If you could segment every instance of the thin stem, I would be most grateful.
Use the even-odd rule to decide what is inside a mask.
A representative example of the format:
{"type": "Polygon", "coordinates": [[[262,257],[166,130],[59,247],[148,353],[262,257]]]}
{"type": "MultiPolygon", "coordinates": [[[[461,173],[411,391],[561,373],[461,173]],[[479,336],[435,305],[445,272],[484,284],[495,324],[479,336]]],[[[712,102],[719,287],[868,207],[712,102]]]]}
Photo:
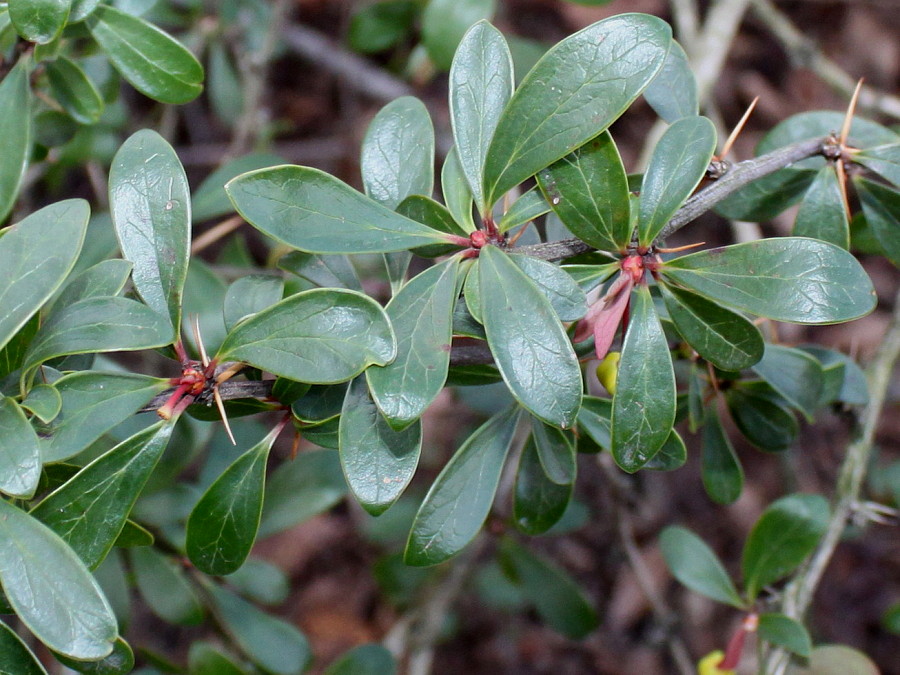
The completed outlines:
{"type": "Polygon", "coordinates": [[[702,30],[693,44],[687,45],[690,61],[696,79],[701,107],[707,99],[715,82],[718,78],[738,28],[750,4],[750,0],[717,0],[710,9],[702,30]]]}

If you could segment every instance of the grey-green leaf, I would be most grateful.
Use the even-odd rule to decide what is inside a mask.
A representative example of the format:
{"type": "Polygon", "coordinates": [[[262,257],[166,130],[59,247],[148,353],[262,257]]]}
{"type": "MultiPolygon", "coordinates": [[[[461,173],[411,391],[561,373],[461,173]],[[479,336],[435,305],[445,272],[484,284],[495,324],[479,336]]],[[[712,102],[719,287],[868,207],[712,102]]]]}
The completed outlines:
{"type": "Polygon", "coordinates": [[[77,63],[63,56],[59,56],[53,61],[46,64],[46,74],[54,96],[67,113],[79,123],[91,125],[97,122],[104,110],[104,103],[100,93],[94,84],[87,76],[77,63]]]}
{"type": "Polygon", "coordinates": [[[422,424],[415,422],[399,431],[392,428],[381,414],[369,395],[365,378],[357,377],[348,387],[339,424],[339,447],[342,467],[349,486],[359,502],[371,515],[379,515],[389,508],[400,496],[412,478],[418,464],[422,441],[422,424]]]}
{"type": "Polygon", "coordinates": [[[94,297],[106,297],[118,295],[124,287],[132,270],[132,264],[128,261],[116,258],[104,260],[89,267],[66,283],[53,303],[51,314],[81,300],[94,297]]]}
{"type": "Polygon", "coordinates": [[[450,149],[445,159],[441,173],[441,189],[446,206],[460,227],[466,232],[471,232],[475,230],[472,211],[473,199],[472,193],[462,169],[456,148],[450,149]]]}
{"type": "Polygon", "coordinates": [[[701,116],[692,116],[679,119],[668,128],[655,147],[642,182],[638,219],[638,238],[641,246],[649,246],[668,222],[671,217],[691,194],[704,176],[716,147],[716,128],[709,119],[701,116]]]}
{"type": "Polygon", "coordinates": [[[551,208],[538,188],[534,187],[518,197],[501,218],[497,228],[502,232],[506,232],[519,225],[527,223],[549,212],[551,208]]]}
{"type": "Polygon", "coordinates": [[[839,180],[833,166],[827,166],[819,170],[804,196],[798,211],[792,232],[794,236],[810,237],[829,242],[844,249],[849,249],[850,239],[849,222],[839,180]]]}
{"type": "Polygon", "coordinates": [[[876,298],[870,279],[857,260],[847,251],[826,242],[799,237],[783,237],[756,241],[702,251],[669,261],[660,270],[666,277],[713,300],[756,315],[787,322],[810,324],[823,324],[844,322],[866,315],[874,309],[876,298]]]}
{"type": "Polygon", "coordinates": [[[250,274],[234,281],[229,287],[224,300],[223,314],[226,327],[231,330],[241,321],[246,318],[266,309],[281,300],[284,292],[284,282],[280,277],[264,274],[250,274]]]}
{"type": "Polygon", "coordinates": [[[191,232],[191,206],[188,182],[183,168],[171,146],[156,132],[146,129],[137,132],[126,140],[114,157],[110,172],[109,192],[111,213],[123,256],[134,264],[132,277],[136,290],[153,310],[170,318],[173,329],[173,339],[179,334],[183,291],[187,273],[191,232]]]}
{"type": "Polygon", "coordinates": [[[853,161],[861,164],[882,176],[896,186],[900,188],[900,142],[891,144],[881,145],[864,149],[853,157],[853,161]]]}
{"type": "Polygon", "coordinates": [[[548,530],[561,519],[572,497],[573,483],[561,484],[550,479],[542,465],[532,435],[526,443],[521,455],[517,469],[513,503],[513,515],[516,526],[525,533],[531,536],[542,534],[548,530]]]}
{"type": "Polygon", "coordinates": [[[350,650],[344,654],[325,671],[325,675],[396,675],[397,667],[391,652],[379,644],[364,644],[350,650]]]}
{"type": "Polygon", "coordinates": [[[25,409],[34,414],[39,420],[45,424],[50,423],[59,414],[62,404],[61,396],[55,387],[51,385],[41,383],[34,386],[30,389],[26,398],[22,401],[21,406],[25,409]]]}
{"type": "Polygon", "coordinates": [[[30,498],[36,490],[41,472],[41,452],[38,437],[21,407],[14,399],[7,397],[0,397],[0,491],[11,496],[21,498],[30,498]]]}
{"type": "Polygon", "coordinates": [[[46,671],[34,655],[12,629],[4,623],[0,621],[0,672],[4,675],[47,675],[46,671]]]}
{"type": "Polygon", "coordinates": [[[26,40],[38,44],[48,44],[58,37],[66,24],[73,0],[9,0],[9,15],[19,35],[26,40]]]}
{"type": "Polygon", "coordinates": [[[773,344],[766,344],[763,358],[752,369],[792,405],[798,408],[811,422],[819,405],[823,384],[823,375],[822,366],[816,358],[802,350],[773,344]]]}
{"type": "Polygon", "coordinates": [[[807,659],[812,651],[812,641],[809,634],[803,625],[797,621],[783,614],[775,613],[764,613],[759,616],[758,632],[761,639],[784,648],[807,659]]]}
{"type": "Polygon", "coordinates": [[[398,337],[397,357],[386,366],[368,368],[366,374],[373,398],[391,425],[401,429],[419,418],[441,390],[446,379],[449,366],[453,311],[456,299],[459,259],[454,257],[421,273],[404,285],[387,306],[386,311],[398,337]]]}
{"type": "Polygon", "coordinates": [[[648,288],[642,285],[632,294],[630,322],[624,339],[611,418],[612,452],[617,464],[626,471],[633,472],[643,467],[660,449],[670,435],[675,418],[676,402],[675,380],[671,356],[666,339],[648,288]]]}
{"type": "Polygon", "coordinates": [[[709,408],[706,413],[702,434],[701,474],[704,487],[710,499],[719,504],[730,504],[737,500],[742,491],[744,479],[743,468],[728,437],[723,428],[719,417],[715,409],[709,408]]]}
{"type": "MultiPolygon", "coordinates": [[[[4,158],[0,166],[0,221],[6,218],[15,204],[19,190],[32,151],[32,119],[31,104],[32,96],[29,80],[29,71],[27,61],[22,61],[11,70],[0,83],[0,148],[4,158]]],[[[0,345],[4,341],[0,334],[0,345]]]]}
{"type": "Polygon", "coordinates": [[[576,458],[574,445],[566,433],[556,428],[544,424],[538,420],[532,420],[532,433],[539,460],[548,478],[560,485],[572,484],[575,480],[576,470],[576,458]]]}
{"type": "Polygon", "coordinates": [[[584,292],[567,272],[557,265],[534,257],[523,255],[511,255],[510,259],[522,270],[546,297],[561,321],[575,321],[583,317],[587,311],[587,300],[584,292]]]}
{"type": "Polygon", "coordinates": [[[714,600],[742,609],[746,606],[720,560],[702,539],[683,527],[671,526],[664,529],[660,536],[661,551],[667,565],[676,579],[690,589],[714,600]]]}
{"type": "Polygon", "coordinates": [[[147,604],[154,613],[167,622],[179,625],[197,625],[203,620],[204,610],[199,598],[183,569],[178,563],[151,547],[130,548],[129,555],[136,585],[147,604]]]}
{"type": "Polygon", "coordinates": [[[161,421],[124,441],[83,468],[72,478],[44,499],[30,513],[56,532],[80,557],[89,568],[96,568],[107,554],[125,526],[126,520],[142,489],[166,447],[172,432],[173,424],[161,421]]]}
{"type": "Polygon", "coordinates": [[[855,177],[854,183],[861,202],[867,224],[889,259],[895,266],[900,267],[900,191],[861,178],[855,177]]]}
{"type": "Polygon", "coordinates": [[[225,339],[216,358],[220,361],[231,360],[242,361],[269,372],[301,382],[329,384],[348,380],[370,365],[385,365],[396,356],[396,343],[390,323],[384,311],[375,301],[360,293],[348,290],[312,289],[289,297],[238,325],[225,339]]]}
{"type": "Polygon", "coordinates": [[[451,67],[453,56],[462,38],[471,25],[481,20],[490,18],[495,10],[498,0],[431,0],[422,14],[422,41],[430,58],[438,68],[445,70],[451,67]]]}
{"type": "Polygon", "coordinates": [[[482,215],[488,214],[483,187],[484,164],[488,149],[499,119],[511,97],[514,83],[512,58],[503,34],[486,21],[479,21],[470,28],[463,38],[457,50],[450,70],[449,93],[450,112],[456,151],[476,203],[482,215]]]}
{"type": "Polygon", "coordinates": [[[101,590],[77,555],[50,529],[29,515],[0,499],[0,579],[7,599],[23,623],[46,645],[57,652],[80,660],[99,660],[109,654],[117,637],[116,619],[101,590]]]}
{"type": "Polygon", "coordinates": [[[518,421],[518,408],[513,407],[493,417],[472,434],[446,465],[432,485],[416,515],[406,547],[405,560],[408,565],[427,566],[443,562],[461,551],[478,533],[489,513],[518,421]]]}
{"type": "Polygon", "coordinates": [[[644,96],[647,102],[664,121],[672,123],[682,118],[698,114],[699,106],[696,80],[684,50],[678,42],[673,41],[662,68],[644,91],[644,96]]]}
{"type": "Polygon", "coordinates": [[[605,130],[645,88],[662,67],[671,42],[671,29],[662,19],[641,14],[625,14],[600,21],[585,28],[557,44],[546,53],[524,79],[500,118],[487,154],[484,173],[485,202],[491,204],[504,193],[541,169],[568,154],[605,130]]]}
{"type": "Polygon", "coordinates": [[[315,253],[371,253],[399,251],[421,245],[446,242],[446,236],[422,224],[400,215],[370,199],[327,173],[307,167],[285,165],[245,173],[231,180],[226,186],[226,191],[239,213],[256,228],[279,241],[299,250],[315,253]]]}
{"type": "Polygon", "coordinates": [[[508,255],[493,245],[481,249],[478,268],[481,309],[488,342],[503,377],[516,399],[535,416],[552,425],[567,428],[573,426],[581,402],[582,384],[580,367],[572,345],[551,304],[530,279],[508,255]]]}
{"type": "MultiPolygon", "coordinates": [[[[7,230],[0,240],[0,269],[5,270],[0,280],[0,306],[4,308],[0,318],[0,349],[4,346],[28,320],[56,291],[73,267],[82,247],[90,211],[87,201],[74,199],[55,203],[32,214],[7,230]]],[[[0,103],[6,99],[0,84],[0,103]]]]}

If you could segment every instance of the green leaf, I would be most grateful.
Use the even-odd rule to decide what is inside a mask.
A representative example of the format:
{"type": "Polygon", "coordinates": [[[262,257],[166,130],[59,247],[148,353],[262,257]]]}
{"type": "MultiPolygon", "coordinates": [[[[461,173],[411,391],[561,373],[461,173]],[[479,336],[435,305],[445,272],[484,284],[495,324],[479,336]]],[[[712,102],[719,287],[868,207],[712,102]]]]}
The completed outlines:
{"type": "Polygon", "coordinates": [[[280,605],[287,599],[291,591],[290,581],[282,570],[273,564],[260,559],[248,558],[239,570],[229,575],[227,581],[230,586],[239,592],[242,596],[261,604],[270,605],[280,605]]]}
{"type": "Polygon", "coordinates": [[[366,375],[375,403],[393,427],[401,429],[418,419],[443,388],[449,367],[452,332],[452,316],[458,291],[459,259],[454,257],[421,273],[404,285],[387,306],[386,311],[398,337],[397,356],[389,365],[367,369],[366,375]]]}
{"type": "MultiPolygon", "coordinates": [[[[401,215],[423,224],[436,231],[458,236],[466,237],[467,233],[458,225],[450,211],[431,198],[421,195],[411,195],[398,205],[397,212],[401,215]]],[[[422,257],[436,257],[458,250],[457,245],[447,244],[438,244],[415,248],[413,252],[422,257]]],[[[402,280],[402,274],[395,277],[402,280]]]]}
{"type": "Polygon", "coordinates": [[[349,257],[345,255],[319,255],[311,254],[300,251],[293,251],[281,257],[276,264],[279,268],[294,274],[318,287],[343,288],[359,291],[363,289],[355,268],[349,257]]]}
{"type": "Polygon", "coordinates": [[[799,425],[793,414],[781,405],[767,397],[754,395],[753,393],[737,388],[731,388],[726,393],[726,400],[732,417],[737,427],[749,442],[760,449],[771,452],[783,451],[791,447],[799,432],[799,425]]]}
{"type": "Polygon", "coordinates": [[[722,370],[729,371],[739,371],[750,367],[762,358],[765,346],[761,333],[753,324],[742,316],[696,294],[659,284],[665,305],[679,333],[700,356],[722,370]]]}
{"type": "Polygon", "coordinates": [[[457,554],[475,537],[488,516],[499,482],[500,477],[518,421],[518,408],[513,407],[491,418],[470,436],[445,466],[432,485],[416,515],[407,544],[404,558],[407,565],[426,566],[442,562],[457,554]]]}
{"type": "Polygon", "coordinates": [[[9,14],[13,24],[21,37],[30,42],[40,44],[48,44],[58,37],[66,24],[73,0],[9,0],[9,14]]]}
{"type": "Polygon", "coordinates": [[[193,508],[186,525],[186,552],[195,566],[207,575],[227,575],[239,569],[246,559],[254,542],[259,527],[263,505],[266,465],[270,450],[282,427],[278,425],[262,440],[236,459],[209,487],[193,508]]]}
{"type": "Polygon", "coordinates": [[[38,437],[21,407],[14,399],[0,396],[0,491],[11,496],[22,498],[30,498],[37,488],[41,473],[41,450],[38,437]]]}
{"type": "Polygon", "coordinates": [[[181,566],[152,547],[141,547],[128,550],[136,586],[152,612],[162,619],[172,624],[188,626],[197,625],[203,621],[204,610],[199,598],[181,566]]]}
{"type": "Polygon", "coordinates": [[[397,667],[391,652],[379,644],[365,644],[356,647],[343,654],[338,660],[331,664],[325,672],[325,675],[396,675],[397,667]]]}
{"type": "Polygon", "coordinates": [[[430,196],[433,190],[434,158],[434,132],[428,111],[420,100],[411,96],[404,96],[389,103],[379,111],[369,126],[362,144],[360,168],[366,195],[393,211],[407,196],[415,194],[430,196]]]}
{"type": "Polygon", "coordinates": [[[764,357],[752,369],[769,384],[779,394],[793,406],[799,409],[811,421],[819,405],[823,384],[823,374],[821,365],[816,358],[799,349],[766,343],[764,357]]]}
{"type": "Polygon", "coordinates": [[[449,69],[458,46],[469,27],[483,19],[489,19],[495,12],[497,0],[430,0],[422,15],[422,40],[429,56],[436,66],[443,70],[449,69]]]}
{"type": "Polygon", "coordinates": [[[858,261],[848,252],[828,243],[806,238],[784,237],[755,241],[702,251],[668,261],[660,270],[666,277],[715,301],[760,316],[791,323],[822,324],[845,322],[866,315],[875,307],[876,298],[871,282],[858,261]]]}
{"type": "Polygon", "coordinates": [[[648,288],[642,285],[631,297],[631,316],[623,344],[611,419],[612,451],[616,463],[625,471],[634,472],[643,467],[660,449],[669,437],[675,420],[676,400],[675,380],[672,361],[667,342],[648,288]]]}
{"type": "Polygon", "coordinates": [[[114,643],[112,653],[99,661],[81,661],[69,658],[58,654],[54,654],[58,661],[68,668],[86,675],[126,675],[134,669],[135,661],[132,649],[120,636],[114,643]]]}
{"type": "Polygon", "coordinates": [[[116,296],[121,292],[127,281],[133,267],[130,262],[119,259],[108,259],[91,266],[67,282],[53,303],[51,315],[78,301],[90,298],[116,296]]]}
{"type": "Polygon", "coordinates": [[[57,59],[46,64],[46,73],[53,95],[67,113],[75,120],[80,123],[89,125],[98,122],[104,109],[104,102],[97,88],[80,67],[73,61],[60,55],[57,59]]]}
{"type": "Polygon", "coordinates": [[[720,560],[704,541],[690,531],[680,526],[669,526],[664,529],[660,536],[660,548],[667,566],[678,581],[693,591],[719,602],[741,609],[747,607],[720,560]]]}
{"type": "Polygon", "coordinates": [[[743,487],[744,477],[743,469],[732,445],[722,426],[719,416],[713,408],[708,408],[706,413],[702,434],[701,475],[705,491],[711,500],[719,504],[731,504],[740,496],[743,487]]]}
{"type": "Polygon", "coordinates": [[[129,438],[96,459],[82,469],[72,478],[45,498],[30,513],[56,532],[80,557],[89,568],[96,568],[105,557],[124,528],[126,520],[142,489],[166,448],[174,425],[161,421],[129,438]]]}
{"type": "Polygon", "coordinates": [[[364,294],[347,290],[313,289],[289,297],[238,325],[225,339],[216,358],[219,362],[234,360],[241,361],[266,371],[301,382],[329,384],[350,379],[370,365],[385,365],[396,356],[396,341],[387,316],[378,304],[364,294]]]}
{"type": "Polygon", "coordinates": [[[900,143],[889,144],[866,148],[852,157],[854,161],[879,174],[896,186],[900,187],[900,143]]]}
{"type": "Polygon", "coordinates": [[[47,671],[43,667],[40,662],[11,628],[4,623],[0,621],[0,672],[4,675],[47,675],[47,671]]]}
{"type": "Polygon", "coordinates": [[[214,115],[233,130],[245,106],[244,93],[239,75],[224,41],[214,40],[209,45],[207,69],[208,98],[214,115]]]}
{"type": "Polygon", "coordinates": [[[814,179],[814,173],[807,171],[798,171],[791,169],[785,169],[763,177],[754,181],[747,186],[733,193],[715,206],[715,212],[726,218],[762,222],[770,220],[800,200],[814,179]]]}
{"type": "Polygon", "coordinates": [[[539,616],[554,629],[570,639],[577,640],[583,639],[599,625],[597,613],[584,592],[575,582],[568,573],[507,538],[501,543],[501,554],[530,602],[534,604],[539,616]]]}
{"type": "Polygon", "coordinates": [[[515,201],[503,215],[498,225],[500,231],[505,232],[519,225],[527,223],[549,212],[551,208],[540,191],[536,188],[532,188],[519,197],[515,201]]]}
{"type": "Polygon", "coordinates": [[[473,199],[472,193],[462,169],[456,148],[452,147],[448,153],[443,164],[441,175],[441,190],[446,206],[458,224],[465,232],[469,233],[475,230],[472,211],[473,199]]]}
{"type": "Polygon", "coordinates": [[[136,290],[153,310],[170,318],[175,338],[180,333],[181,311],[184,285],[187,277],[191,231],[190,194],[186,175],[172,147],[155,131],[144,129],[130,136],[117,152],[110,169],[109,191],[111,212],[123,257],[134,263],[132,277],[136,290]]]}
{"type": "Polygon", "coordinates": [[[881,672],[876,664],[862,652],[844,645],[822,645],[814,648],[811,652],[807,667],[796,667],[791,671],[791,675],[877,675],[881,672]]]}
{"type": "Polygon", "coordinates": [[[619,152],[609,132],[604,132],[596,138],[537,174],[538,184],[555,212],[573,234],[592,246],[602,250],[622,250],[630,243],[632,228],[627,177],[619,152]]]}
{"type": "Polygon", "coordinates": [[[352,50],[363,53],[375,53],[386,50],[400,42],[411,30],[418,12],[415,0],[382,0],[372,4],[355,7],[347,31],[347,42],[352,50]]]}
{"type": "Polygon", "coordinates": [[[102,3],[95,9],[87,23],[92,36],[119,73],[139,91],[147,96],[163,103],[178,104],[186,103],[194,99],[201,93],[204,74],[202,66],[190,51],[168,34],[147,21],[102,3]]]}
{"type": "Polygon", "coordinates": [[[36,313],[18,330],[0,351],[0,380],[17,371],[22,365],[28,346],[39,328],[41,321],[41,315],[36,313]]]}
{"type": "Polygon", "coordinates": [[[792,232],[794,236],[810,237],[829,242],[844,249],[849,249],[850,243],[849,223],[839,180],[833,166],[827,166],[819,170],[804,196],[797,214],[792,232]]]}
{"type": "Polygon", "coordinates": [[[398,251],[430,243],[446,243],[445,236],[420,223],[404,217],[368,198],[327,173],[307,167],[286,165],[244,173],[228,182],[225,189],[237,210],[250,224],[271,237],[296,249],[314,253],[372,253],[398,251]]]}
{"type": "Polygon", "coordinates": [[[348,490],[341,467],[338,453],[331,450],[313,450],[301,454],[291,462],[284,464],[270,475],[266,489],[262,519],[258,536],[261,538],[290,528],[330,508],[343,499],[348,490]]]}
{"type": "MultiPolygon", "coordinates": [[[[836,111],[823,111],[819,110],[800,113],[792,116],[776,125],[758,144],[757,154],[763,154],[798,141],[818,136],[823,138],[841,128],[844,121],[845,113],[836,111]]],[[[854,116],[847,142],[851,147],[863,148],[900,142],[900,136],[886,127],[859,116],[854,116]]],[[[806,160],[791,167],[787,171],[813,171],[825,164],[825,160],[819,157],[806,160]]]]}
{"type": "Polygon", "coordinates": [[[466,32],[456,51],[450,71],[449,90],[449,102],[452,128],[457,155],[481,215],[489,215],[489,206],[486,202],[483,187],[484,165],[488,149],[499,119],[511,97],[514,85],[512,59],[506,41],[501,33],[486,21],[478,21],[466,32]]]}
{"type": "Polygon", "coordinates": [[[304,671],[311,660],[312,653],[306,637],[292,625],[262,612],[250,603],[208,581],[204,586],[212,602],[212,609],[221,626],[238,647],[256,664],[271,675],[298,675],[304,671]]]}
{"type": "Polygon", "coordinates": [[[644,465],[643,469],[661,471],[671,471],[679,468],[684,465],[687,459],[687,452],[685,444],[683,440],[676,430],[673,429],[666,441],[654,457],[644,465]]]}
{"type": "Polygon", "coordinates": [[[42,430],[41,451],[44,462],[58,462],[73,456],[98,439],[106,432],[129,418],[155,395],[164,390],[168,385],[168,381],[136,374],[122,373],[106,373],[97,371],[74,372],[57,380],[54,384],[62,399],[62,410],[48,429],[42,430]]]}
{"type": "Polygon", "coordinates": [[[867,224],[888,258],[895,266],[900,267],[900,191],[854,176],[854,185],[859,196],[867,224]]]}
{"type": "Polygon", "coordinates": [[[592,396],[583,396],[582,406],[578,414],[578,422],[580,429],[586,433],[597,445],[604,449],[609,449],[611,445],[611,431],[612,401],[592,396]]]}
{"type": "Polygon", "coordinates": [[[172,343],[172,328],[166,316],[158,313],[142,303],[122,297],[93,297],[75,303],[56,311],[40,329],[30,345],[24,361],[23,370],[28,370],[47,360],[65,355],[102,352],[128,351],[160,347],[172,343]]]}
{"type": "Polygon", "coordinates": [[[670,124],[682,118],[697,115],[699,108],[697,84],[685,51],[678,42],[673,41],[662,68],[644,91],[644,96],[647,102],[664,121],[670,124]]]}
{"type": "Polygon", "coordinates": [[[566,433],[554,427],[546,425],[536,419],[532,421],[532,434],[540,462],[548,478],[557,484],[565,485],[574,483],[576,472],[576,458],[574,446],[566,433]]]}
{"type": "Polygon", "coordinates": [[[36,416],[42,422],[46,424],[50,423],[60,412],[62,404],[62,400],[60,394],[52,385],[42,384],[36,384],[28,393],[27,397],[22,401],[21,406],[36,416]]]}
{"type": "Polygon", "coordinates": [[[762,588],[785,577],[798,567],[815,548],[826,530],[830,514],[828,503],[822,496],[795,494],[779,499],[768,506],[752,529],[745,544],[742,556],[742,571],[748,599],[754,600],[762,588]]]}
{"type": "Polygon", "coordinates": [[[188,674],[193,675],[246,675],[246,670],[238,666],[234,661],[212,644],[207,642],[193,642],[188,653],[188,674]]]}
{"type": "Polygon", "coordinates": [[[29,515],[0,499],[0,581],[7,599],[17,615],[35,636],[54,651],[79,660],[99,660],[110,654],[117,636],[116,620],[97,584],[75,553],[51,530],[29,515]]]}
{"type": "Polygon", "coordinates": [[[292,413],[300,421],[311,424],[323,422],[337,417],[341,412],[346,394],[348,383],[341,383],[336,385],[313,385],[309,387],[308,391],[292,403],[292,413]]]}
{"type": "Polygon", "coordinates": [[[839,383],[836,392],[823,387],[823,396],[819,403],[825,404],[837,401],[850,405],[864,406],[869,400],[868,383],[865,374],[857,363],[850,357],[840,352],[815,345],[801,345],[800,349],[814,356],[821,364],[825,372],[834,373],[837,366],[839,383]]]}
{"type": "Polygon", "coordinates": [[[775,645],[782,647],[804,658],[809,658],[812,651],[812,642],[808,632],[801,623],[783,614],[773,613],[764,613],[759,616],[758,630],[760,638],[775,645]]]}
{"type": "Polygon", "coordinates": [[[581,400],[582,381],[580,367],[571,344],[550,303],[531,280],[510,257],[494,246],[487,246],[481,250],[478,265],[480,296],[487,339],[502,376],[516,399],[534,415],[550,424],[567,428],[574,424],[581,400]]]}
{"type": "MultiPolygon", "coordinates": [[[[7,230],[0,240],[0,269],[5,270],[0,282],[0,346],[4,346],[60,286],[73,267],[81,249],[90,213],[88,203],[80,198],[55,203],[32,214],[7,230]]],[[[0,102],[4,101],[6,94],[0,84],[0,102]]],[[[2,164],[7,165],[9,160],[5,158],[2,164]]]]}
{"type": "MultiPolygon", "coordinates": [[[[21,61],[0,81],[0,150],[4,159],[0,166],[0,221],[5,219],[15,204],[21,184],[32,150],[32,119],[31,106],[32,96],[29,80],[29,70],[27,61],[21,61]]],[[[12,274],[8,277],[14,281],[20,275],[12,274]]],[[[0,247],[0,261],[2,261],[4,247],[0,247]]],[[[0,330],[0,345],[5,341],[0,330]]],[[[60,208],[59,204],[46,208],[60,208]]],[[[1,268],[10,270],[4,263],[1,268]]],[[[69,251],[77,257],[77,251],[69,251]]],[[[41,253],[47,253],[46,249],[42,249],[41,253]]]]}
{"type": "Polygon", "coordinates": [[[142,546],[150,546],[154,544],[155,538],[151,532],[132,520],[126,520],[122,530],[114,542],[114,546],[118,548],[132,548],[142,546]]]}
{"type": "Polygon", "coordinates": [[[341,463],[349,486],[360,504],[372,515],[379,515],[389,508],[400,496],[412,478],[418,464],[422,441],[422,428],[420,422],[407,426],[401,431],[393,429],[383,417],[369,395],[364,378],[358,377],[350,383],[344,403],[339,425],[339,438],[341,463]]]}
{"type": "Polygon", "coordinates": [[[284,281],[279,277],[266,274],[250,274],[237,280],[230,285],[225,297],[223,312],[226,327],[231,330],[242,320],[268,308],[281,300],[284,292],[284,281]]]}
{"type": "Polygon", "coordinates": [[[640,14],[624,14],[595,23],[560,42],[546,53],[524,79],[499,120],[487,154],[484,172],[485,202],[491,204],[504,193],[543,168],[568,154],[605,130],[647,86],[662,66],[671,42],[671,29],[662,19],[640,14]]]}
{"type": "Polygon", "coordinates": [[[540,461],[533,436],[531,436],[526,443],[521,455],[516,475],[513,504],[513,518],[518,529],[531,536],[543,534],[559,521],[571,500],[573,489],[573,483],[561,484],[550,479],[540,461]]]}
{"type": "Polygon", "coordinates": [[[534,257],[514,254],[509,257],[528,277],[538,288],[548,300],[561,321],[574,321],[583,317],[587,311],[587,303],[585,294],[568,273],[557,265],[534,257]]]}
{"type": "Polygon", "coordinates": [[[264,153],[251,153],[226,162],[206,177],[192,195],[192,217],[194,224],[220,217],[233,212],[233,206],[223,186],[231,179],[243,173],[276,165],[282,164],[284,160],[276,155],[264,153]]]}
{"type": "Polygon", "coordinates": [[[699,116],[681,118],[670,126],[656,145],[642,181],[638,219],[639,245],[648,246],[653,242],[672,216],[691,194],[705,175],[716,146],[716,128],[709,119],[699,116]]]}

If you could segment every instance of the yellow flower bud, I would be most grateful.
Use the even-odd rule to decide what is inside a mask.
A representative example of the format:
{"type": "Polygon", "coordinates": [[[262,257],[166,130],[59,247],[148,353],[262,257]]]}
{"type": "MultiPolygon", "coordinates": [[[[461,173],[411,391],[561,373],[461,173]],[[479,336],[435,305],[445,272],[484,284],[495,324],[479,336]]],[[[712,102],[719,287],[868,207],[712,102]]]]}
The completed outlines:
{"type": "Polygon", "coordinates": [[[621,353],[613,351],[607,354],[597,367],[596,372],[599,381],[610,394],[614,396],[616,389],[616,384],[619,364],[621,353]]]}
{"type": "Polygon", "coordinates": [[[698,663],[698,675],[735,675],[735,671],[730,669],[726,670],[722,670],[717,667],[724,657],[724,653],[720,650],[715,650],[702,658],[698,663]]]}

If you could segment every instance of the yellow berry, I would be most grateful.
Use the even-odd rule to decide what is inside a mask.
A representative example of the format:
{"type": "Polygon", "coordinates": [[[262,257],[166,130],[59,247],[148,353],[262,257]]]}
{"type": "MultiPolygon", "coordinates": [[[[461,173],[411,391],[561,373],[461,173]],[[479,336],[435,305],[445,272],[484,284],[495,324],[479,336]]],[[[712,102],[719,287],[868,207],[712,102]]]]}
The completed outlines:
{"type": "Polygon", "coordinates": [[[596,372],[599,381],[610,394],[614,396],[616,389],[616,384],[619,364],[621,353],[613,351],[608,353],[597,367],[596,372]]]}
{"type": "Polygon", "coordinates": [[[724,655],[721,650],[716,650],[703,657],[698,663],[698,675],[735,675],[735,670],[725,670],[720,669],[716,666],[722,661],[724,655]]]}

